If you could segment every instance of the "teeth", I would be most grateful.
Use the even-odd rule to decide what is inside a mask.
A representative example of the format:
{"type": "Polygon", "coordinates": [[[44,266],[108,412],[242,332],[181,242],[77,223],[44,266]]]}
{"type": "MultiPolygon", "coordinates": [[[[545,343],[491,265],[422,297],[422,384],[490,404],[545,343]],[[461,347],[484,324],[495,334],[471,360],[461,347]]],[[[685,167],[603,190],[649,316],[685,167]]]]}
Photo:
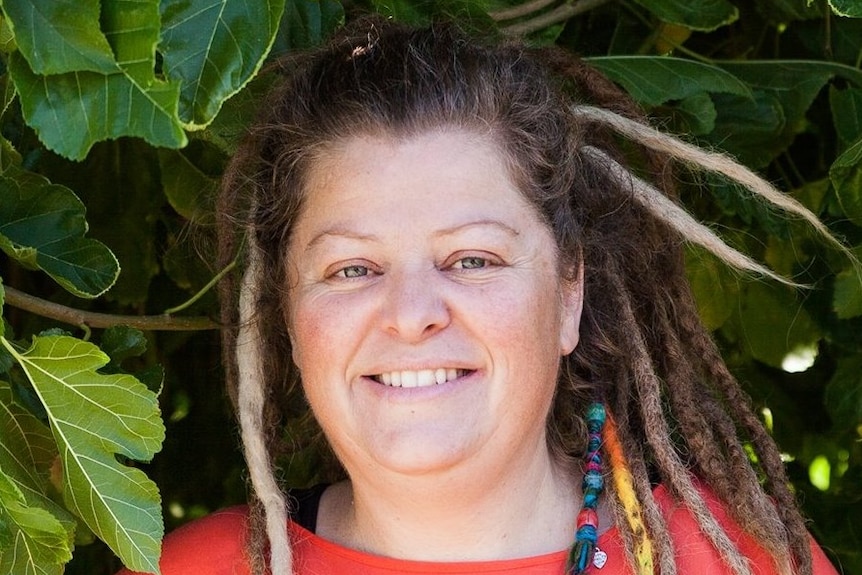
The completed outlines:
{"type": "Polygon", "coordinates": [[[402,387],[408,388],[412,387],[416,387],[418,384],[417,372],[405,371],[401,373],[401,383],[402,387]]]}
{"type": "Polygon", "coordinates": [[[435,370],[405,371],[397,371],[381,373],[372,378],[383,384],[389,386],[410,388],[415,387],[423,387],[442,384],[453,380],[466,374],[468,370],[463,370],[452,368],[439,368],[435,370]]]}

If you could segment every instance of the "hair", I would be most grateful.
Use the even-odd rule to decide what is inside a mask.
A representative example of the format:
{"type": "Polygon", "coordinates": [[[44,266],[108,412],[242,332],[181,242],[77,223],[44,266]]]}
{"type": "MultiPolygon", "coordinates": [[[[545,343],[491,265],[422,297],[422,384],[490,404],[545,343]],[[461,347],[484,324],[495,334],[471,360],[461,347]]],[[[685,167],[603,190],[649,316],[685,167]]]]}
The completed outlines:
{"type": "Polygon", "coordinates": [[[554,233],[563,271],[583,267],[584,305],[579,346],[561,362],[554,404],[548,418],[548,446],[559,459],[574,463],[585,455],[588,433],[583,419],[589,404],[599,397],[608,411],[609,439],[605,447],[612,478],[607,489],[615,511],[615,522],[637,574],[676,575],[673,545],[652,490],[658,480],[691,511],[702,531],[735,575],[750,575],[751,568],[706,505],[703,485],[720,499],[733,518],[771,554],[780,573],[812,574],[809,539],[776,447],[701,322],[684,272],[684,241],[697,243],[734,267],[774,278],[775,274],[730,247],[676,204],[671,165],[674,160],[724,174],[748,186],[756,197],[808,220],[828,241],[834,241],[815,216],[728,157],[701,150],[652,129],[634,102],[608,79],[568,53],[553,49],[533,49],[511,40],[488,43],[468,38],[448,23],[416,29],[378,20],[360,22],[340,32],[328,45],[312,53],[281,59],[277,68],[282,77],[226,172],[218,202],[221,264],[226,265],[244,248],[247,269],[243,278],[229,276],[221,285],[225,362],[230,395],[237,410],[254,493],[250,552],[256,572],[263,572],[268,541],[273,575],[291,573],[290,547],[285,532],[287,502],[273,473],[274,460],[289,449],[284,427],[302,402],[285,322],[284,315],[288,238],[302,207],[310,167],[329,145],[368,134],[405,138],[431,130],[452,128],[487,135],[499,146],[517,186],[554,233]]]}

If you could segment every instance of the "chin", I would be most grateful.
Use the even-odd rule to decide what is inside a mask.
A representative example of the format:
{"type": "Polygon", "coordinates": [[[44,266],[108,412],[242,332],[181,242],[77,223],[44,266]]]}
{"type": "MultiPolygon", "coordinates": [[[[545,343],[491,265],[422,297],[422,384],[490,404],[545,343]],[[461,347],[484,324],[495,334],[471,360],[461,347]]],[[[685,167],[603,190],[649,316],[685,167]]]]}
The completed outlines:
{"type": "Polygon", "coordinates": [[[455,434],[451,434],[439,429],[419,429],[415,426],[407,431],[402,430],[375,436],[379,439],[369,446],[368,453],[376,465],[389,471],[405,475],[423,475],[444,472],[471,460],[480,449],[477,440],[477,434],[466,434],[463,428],[457,429],[455,434]]]}

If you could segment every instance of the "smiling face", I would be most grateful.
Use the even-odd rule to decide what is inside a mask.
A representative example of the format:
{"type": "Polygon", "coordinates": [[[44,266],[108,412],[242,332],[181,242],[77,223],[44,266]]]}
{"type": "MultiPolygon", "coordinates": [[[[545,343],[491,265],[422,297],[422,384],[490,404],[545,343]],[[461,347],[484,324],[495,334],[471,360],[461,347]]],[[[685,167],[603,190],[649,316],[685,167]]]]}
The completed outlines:
{"type": "Polygon", "coordinates": [[[452,130],[426,133],[404,139],[368,137],[350,139],[325,152],[310,170],[304,206],[292,233],[288,251],[289,288],[286,314],[295,358],[310,406],[338,457],[351,476],[385,470],[401,474],[427,474],[472,464],[512,464],[546,450],[545,421],[553,399],[560,356],[571,352],[577,343],[581,296],[580,286],[560,279],[554,241],[549,230],[511,181],[504,161],[493,142],[470,132],[452,130]]]}

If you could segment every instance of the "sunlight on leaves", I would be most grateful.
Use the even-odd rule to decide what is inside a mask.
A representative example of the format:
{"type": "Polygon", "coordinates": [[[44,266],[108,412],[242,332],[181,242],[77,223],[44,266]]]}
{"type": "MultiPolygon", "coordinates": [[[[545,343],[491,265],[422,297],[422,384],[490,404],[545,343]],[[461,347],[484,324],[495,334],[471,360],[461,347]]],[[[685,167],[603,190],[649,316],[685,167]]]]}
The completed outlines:
{"type": "Polygon", "coordinates": [[[831,480],[831,465],[827,457],[823,455],[819,455],[810,463],[808,471],[811,484],[821,491],[828,491],[831,480]]]}
{"type": "Polygon", "coordinates": [[[805,371],[815,364],[818,353],[818,349],[817,345],[799,346],[791,351],[782,359],[781,367],[785,372],[792,373],[800,373],[805,371]]]}
{"type": "Polygon", "coordinates": [[[160,448],[165,435],[155,395],[133,377],[126,375],[102,375],[96,371],[108,363],[109,358],[94,345],[66,336],[34,337],[32,348],[21,354],[5,341],[0,339],[20,365],[45,408],[53,435],[60,451],[63,473],[63,497],[67,505],[133,570],[157,573],[163,527],[158,489],[140,470],[119,463],[117,455],[137,461],[149,461],[160,448]]]}

